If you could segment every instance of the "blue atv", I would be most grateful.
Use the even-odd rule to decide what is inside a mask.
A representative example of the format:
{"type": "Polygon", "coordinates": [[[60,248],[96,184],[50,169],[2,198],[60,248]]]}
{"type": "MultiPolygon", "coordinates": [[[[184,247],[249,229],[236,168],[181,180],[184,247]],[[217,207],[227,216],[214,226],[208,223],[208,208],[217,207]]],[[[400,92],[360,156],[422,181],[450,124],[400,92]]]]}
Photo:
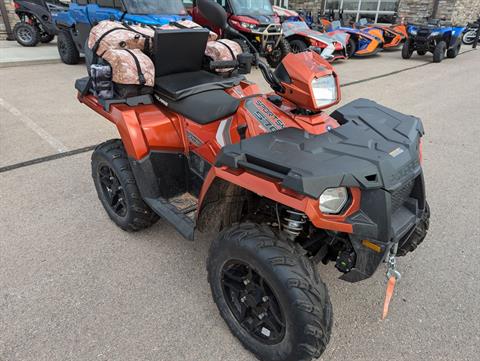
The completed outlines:
{"type": "Polygon", "coordinates": [[[428,52],[433,53],[433,62],[439,63],[445,58],[445,54],[449,58],[455,58],[459,53],[461,46],[461,42],[463,27],[458,27],[443,25],[440,24],[440,20],[429,20],[427,24],[422,25],[410,24],[407,27],[408,38],[405,42],[402,49],[402,58],[409,59],[415,50],[420,55],[424,55],[428,52]]]}
{"type": "Polygon", "coordinates": [[[186,19],[191,20],[187,13],[181,0],[166,0],[162,1],[154,0],[72,0],[67,10],[58,14],[55,20],[55,24],[58,30],[58,38],[57,42],[59,54],[62,61],[67,64],[78,64],[80,55],[85,53],[85,46],[91,28],[99,22],[103,20],[115,20],[133,24],[144,24],[148,26],[159,26],[173,22],[186,19]]]}

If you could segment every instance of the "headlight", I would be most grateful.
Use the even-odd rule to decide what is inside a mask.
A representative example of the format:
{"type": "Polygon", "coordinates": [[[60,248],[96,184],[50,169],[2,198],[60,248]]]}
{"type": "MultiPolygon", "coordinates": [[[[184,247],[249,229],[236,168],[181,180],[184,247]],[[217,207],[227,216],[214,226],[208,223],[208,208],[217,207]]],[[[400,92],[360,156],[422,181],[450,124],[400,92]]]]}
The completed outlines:
{"type": "Polygon", "coordinates": [[[245,28],[253,30],[256,28],[256,25],[251,23],[241,22],[240,25],[245,28]]]}
{"type": "Polygon", "coordinates": [[[416,36],[417,34],[417,30],[412,29],[410,32],[410,34],[416,36]]]}
{"type": "Polygon", "coordinates": [[[439,31],[435,31],[431,33],[430,36],[436,36],[440,34],[440,32],[439,31]]]}
{"type": "Polygon", "coordinates": [[[329,188],[324,191],[321,195],[319,199],[320,207],[320,211],[324,213],[333,214],[338,214],[343,208],[347,202],[348,198],[348,193],[346,187],[339,187],[337,188],[329,188]]]}
{"type": "Polygon", "coordinates": [[[336,83],[335,79],[333,75],[326,76],[312,80],[312,85],[313,93],[317,107],[320,107],[328,105],[336,101],[337,97],[337,90],[336,83]]]}

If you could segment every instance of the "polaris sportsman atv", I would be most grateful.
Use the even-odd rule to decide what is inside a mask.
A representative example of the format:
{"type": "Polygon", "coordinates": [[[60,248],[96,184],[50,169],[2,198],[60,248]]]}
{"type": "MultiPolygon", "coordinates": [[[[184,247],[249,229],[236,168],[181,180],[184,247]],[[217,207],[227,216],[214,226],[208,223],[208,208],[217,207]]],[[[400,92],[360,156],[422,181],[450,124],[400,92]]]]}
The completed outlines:
{"type": "Polygon", "coordinates": [[[63,62],[67,64],[77,64],[81,55],[85,53],[85,43],[88,37],[90,30],[94,25],[103,20],[115,20],[135,24],[144,24],[148,26],[159,26],[173,22],[186,19],[191,20],[185,9],[181,0],[158,1],[156,0],[72,0],[68,10],[61,13],[55,18],[55,23],[59,31],[57,44],[60,57],[63,62]]]}
{"type": "Polygon", "coordinates": [[[152,56],[156,75],[153,94],[124,99],[103,100],[92,94],[88,79],[76,80],[80,101],[114,124],[118,129],[121,139],[110,140],[96,147],[92,155],[92,177],[100,200],[111,220],[126,231],[137,231],[149,227],[162,217],[188,239],[194,240],[196,231],[218,232],[210,248],[207,267],[212,294],[220,312],[233,334],[262,361],[310,360],[320,356],[328,345],[333,323],[332,308],[326,286],[318,275],[314,262],[333,262],[345,281],[356,282],[370,277],[384,261],[388,261],[390,275],[396,275],[395,258],[414,250],[427,233],[429,214],[425,196],[421,149],[423,130],[421,121],[365,99],[359,99],[341,107],[329,115],[324,110],[340,101],[339,80],[334,68],[314,51],[288,54],[274,72],[262,62],[247,38],[228,25],[227,14],[221,6],[210,0],[197,0],[201,15],[230,36],[243,39],[254,52],[239,55],[236,61],[204,62],[204,52],[209,31],[205,29],[157,30],[153,40],[152,56]],[[246,80],[242,74],[248,73],[252,65],[257,65],[275,93],[262,95],[257,85],[246,80]],[[210,71],[219,68],[236,68],[222,77],[210,71]],[[180,43],[190,46],[173,46],[180,43]]]}
{"type": "MultiPolygon", "coordinates": [[[[278,65],[283,57],[290,52],[290,47],[288,41],[284,39],[281,25],[278,17],[274,12],[270,0],[227,0],[219,1],[227,12],[229,26],[236,30],[249,40],[249,42],[255,45],[256,50],[260,55],[265,57],[269,65],[274,68],[278,65]]],[[[224,34],[223,30],[217,27],[208,20],[204,18],[199,10],[194,1],[194,5],[192,15],[194,21],[203,26],[210,28],[222,36],[231,38],[232,34],[224,34]]],[[[246,51],[248,47],[243,39],[238,37],[231,39],[239,42],[246,51]]]]}
{"type": "Polygon", "coordinates": [[[54,22],[54,19],[58,13],[68,8],[68,5],[57,0],[16,0],[13,2],[16,14],[21,21],[15,24],[13,31],[16,40],[21,46],[30,47],[36,46],[39,42],[44,43],[48,43],[53,40],[57,32],[54,22]]]}
{"type": "Polygon", "coordinates": [[[440,20],[432,19],[428,21],[428,23],[423,25],[409,24],[407,28],[408,35],[408,39],[404,44],[402,50],[402,58],[409,59],[415,50],[418,55],[424,55],[428,52],[433,53],[433,62],[437,63],[442,61],[445,57],[445,55],[449,58],[454,58],[459,54],[462,42],[462,35],[463,27],[457,27],[441,25],[440,20]]]}

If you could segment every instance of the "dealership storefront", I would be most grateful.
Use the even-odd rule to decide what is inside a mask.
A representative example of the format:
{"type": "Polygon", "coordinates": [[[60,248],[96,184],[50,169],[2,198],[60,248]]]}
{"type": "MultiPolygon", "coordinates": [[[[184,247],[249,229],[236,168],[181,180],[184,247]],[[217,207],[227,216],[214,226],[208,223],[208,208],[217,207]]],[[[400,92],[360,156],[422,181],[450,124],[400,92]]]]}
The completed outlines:
{"type": "Polygon", "coordinates": [[[407,21],[422,21],[428,16],[433,16],[437,18],[444,18],[449,21],[459,24],[465,24],[469,21],[475,21],[480,15],[480,0],[272,0],[272,3],[292,9],[300,9],[312,11],[312,15],[323,14],[327,14],[333,10],[337,16],[339,11],[343,11],[343,17],[350,20],[357,21],[361,18],[366,18],[373,22],[386,23],[391,23],[403,18],[407,21]]]}
{"type": "MultiPolygon", "coordinates": [[[[343,14],[345,18],[349,18],[357,21],[361,18],[367,18],[372,21],[377,22],[389,22],[396,13],[398,8],[399,0],[325,0],[323,1],[304,1],[304,4],[311,5],[312,2],[317,8],[321,12],[329,13],[331,11],[335,11],[337,14],[340,9],[343,9],[343,14]]],[[[288,0],[273,0],[272,3],[279,6],[286,7],[288,6],[288,0]]],[[[302,1],[291,0],[290,5],[298,5],[302,8],[302,1]]]]}

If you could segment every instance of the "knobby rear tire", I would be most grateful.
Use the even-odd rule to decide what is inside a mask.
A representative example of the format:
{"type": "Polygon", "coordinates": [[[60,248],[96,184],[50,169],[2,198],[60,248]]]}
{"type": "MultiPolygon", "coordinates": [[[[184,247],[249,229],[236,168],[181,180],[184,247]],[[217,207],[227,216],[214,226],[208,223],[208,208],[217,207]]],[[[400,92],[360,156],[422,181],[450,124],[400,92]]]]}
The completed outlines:
{"type": "Polygon", "coordinates": [[[127,155],[121,140],[117,139],[113,139],[103,143],[96,147],[92,155],[91,161],[92,175],[98,196],[108,215],[115,224],[122,229],[129,232],[138,231],[152,226],[159,218],[143,200],[141,196],[127,155]],[[117,178],[125,196],[126,212],[123,216],[118,215],[109,203],[101,184],[100,175],[100,168],[105,166],[109,167],[117,178]]]}

